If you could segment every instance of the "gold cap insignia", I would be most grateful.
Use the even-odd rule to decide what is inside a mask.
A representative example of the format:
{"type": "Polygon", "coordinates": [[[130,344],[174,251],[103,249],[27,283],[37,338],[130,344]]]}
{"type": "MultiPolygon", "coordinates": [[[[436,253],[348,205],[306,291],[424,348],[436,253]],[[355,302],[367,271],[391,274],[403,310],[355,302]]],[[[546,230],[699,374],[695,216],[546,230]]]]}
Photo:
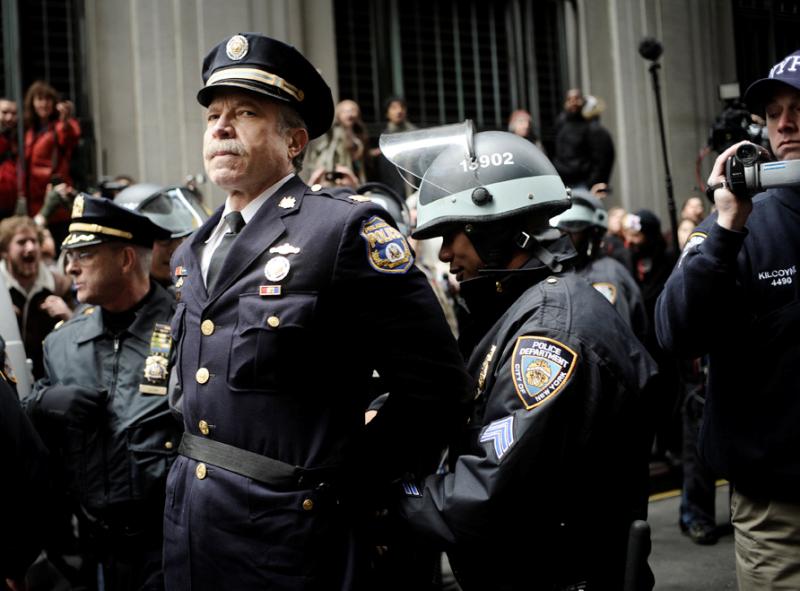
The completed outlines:
{"type": "Polygon", "coordinates": [[[229,59],[236,61],[240,60],[247,55],[249,47],[247,39],[241,35],[235,35],[229,39],[226,45],[226,53],[229,59]]]}
{"type": "Polygon", "coordinates": [[[84,206],[84,198],[82,195],[78,195],[74,200],[71,215],[72,218],[79,218],[83,216],[84,206]]]}
{"type": "Polygon", "coordinates": [[[278,207],[282,208],[287,209],[295,207],[296,203],[296,199],[292,196],[285,196],[279,201],[278,207]]]}

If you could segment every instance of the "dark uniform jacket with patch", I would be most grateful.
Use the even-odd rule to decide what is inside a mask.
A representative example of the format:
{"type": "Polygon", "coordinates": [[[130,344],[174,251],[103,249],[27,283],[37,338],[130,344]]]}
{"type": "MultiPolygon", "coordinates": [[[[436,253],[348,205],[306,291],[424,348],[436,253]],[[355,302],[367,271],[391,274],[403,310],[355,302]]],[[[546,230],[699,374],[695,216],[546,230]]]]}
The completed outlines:
{"type": "Polygon", "coordinates": [[[113,334],[104,324],[104,315],[100,307],[87,307],[48,336],[44,344],[45,378],[36,382],[26,404],[32,408],[55,386],[75,386],[105,393],[105,406],[100,409],[97,428],[80,428],[70,425],[64,426],[62,445],[65,467],[69,475],[69,486],[84,509],[94,517],[107,521],[110,526],[119,523],[121,527],[144,526],[143,519],[156,520],[164,495],[166,475],[176,452],[180,434],[180,424],[171,416],[166,396],[142,394],[139,387],[144,383],[145,360],[151,353],[151,342],[156,323],[169,325],[174,305],[172,297],[159,285],[151,283],[151,291],[140,304],[131,325],[119,335],[113,334]]]}
{"type": "Polygon", "coordinates": [[[453,338],[423,274],[412,263],[412,254],[399,232],[379,219],[387,213],[378,205],[312,192],[295,176],[263,204],[234,241],[212,294],[206,291],[200,265],[203,245],[220,220],[220,210],[175,252],[173,259],[179,294],[173,334],[178,341],[175,372],[182,394],[180,405],[187,432],[306,469],[330,468],[330,478],[286,488],[253,480],[225,468],[180,456],[170,472],[165,522],[165,566],[167,589],[318,589],[326,591],[363,588],[358,530],[360,513],[370,511],[368,502],[376,483],[400,477],[406,470],[431,470],[467,396],[468,378],[453,338]],[[364,422],[374,368],[391,392],[379,415],[365,429],[364,422]],[[266,264],[279,256],[287,258],[291,268],[283,280],[268,280],[266,264]]]}
{"type": "Polygon", "coordinates": [[[496,310],[499,317],[473,352],[467,367],[474,379],[474,405],[469,429],[462,442],[451,447],[450,473],[429,476],[416,491],[407,485],[401,512],[415,530],[446,547],[463,590],[549,590],[586,580],[593,584],[589,589],[620,589],[626,534],[631,520],[642,515],[646,502],[648,440],[641,411],[645,387],[655,372],[654,363],[616,311],[594,289],[572,272],[546,277],[548,270],[534,266],[535,259],[525,269],[501,276],[502,292],[497,294],[494,275],[462,283],[462,293],[473,312],[496,310]]]}
{"type": "Polygon", "coordinates": [[[617,260],[608,256],[602,256],[589,262],[575,272],[587,281],[611,303],[640,340],[644,341],[647,330],[648,320],[641,292],[638,285],[628,270],[617,260]]]}
{"type": "Polygon", "coordinates": [[[797,265],[800,258],[800,192],[790,189],[776,189],[757,196],[744,232],[727,231],[716,223],[716,214],[703,222],[692,235],[657,304],[657,331],[662,346],[689,359],[709,353],[709,380],[700,445],[701,452],[712,468],[750,496],[800,501],[800,317],[799,287],[797,265]]]}

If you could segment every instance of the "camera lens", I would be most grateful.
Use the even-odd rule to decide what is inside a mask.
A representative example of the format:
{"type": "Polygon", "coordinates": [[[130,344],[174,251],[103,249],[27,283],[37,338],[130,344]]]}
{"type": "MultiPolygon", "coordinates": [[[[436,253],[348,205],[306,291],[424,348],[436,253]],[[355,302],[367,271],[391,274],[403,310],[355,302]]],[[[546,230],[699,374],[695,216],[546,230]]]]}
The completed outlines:
{"type": "Polygon", "coordinates": [[[736,158],[745,166],[751,166],[757,162],[759,154],[757,146],[751,143],[745,143],[737,148],[735,154],[736,158]]]}

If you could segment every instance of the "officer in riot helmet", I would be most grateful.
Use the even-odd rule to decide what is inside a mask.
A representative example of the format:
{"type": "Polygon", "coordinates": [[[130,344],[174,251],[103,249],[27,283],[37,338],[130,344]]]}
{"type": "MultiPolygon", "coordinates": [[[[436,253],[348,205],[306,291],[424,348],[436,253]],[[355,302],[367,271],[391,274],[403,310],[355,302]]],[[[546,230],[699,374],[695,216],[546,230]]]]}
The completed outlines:
{"type": "Polygon", "coordinates": [[[413,531],[447,551],[462,589],[516,589],[621,588],[627,533],[632,519],[643,516],[646,505],[648,443],[642,428],[640,395],[655,372],[655,365],[621,318],[588,283],[568,271],[577,255],[569,240],[549,225],[549,219],[570,206],[569,194],[548,158],[530,142],[506,132],[474,133],[469,123],[382,137],[382,151],[397,167],[421,180],[416,238],[443,236],[440,257],[457,277],[472,320],[474,346],[467,366],[473,378],[474,403],[468,429],[450,447],[449,472],[404,483],[399,512],[413,531]],[[587,494],[584,482],[611,478],[618,485],[611,491],[587,494]],[[536,548],[536,564],[530,568],[530,547],[536,548]],[[513,543],[524,535],[526,544],[513,543]]]}
{"type": "Polygon", "coordinates": [[[187,195],[188,189],[177,187],[170,188],[148,183],[138,183],[125,188],[114,197],[114,203],[146,216],[154,223],[170,232],[170,238],[154,241],[151,268],[151,277],[166,287],[171,286],[170,261],[171,256],[184,239],[205,221],[209,216],[195,201],[193,194],[187,195]]]}
{"type": "Polygon", "coordinates": [[[608,228],[608,213],[600,200],[585,189],[572,189],[572,207],[551,220],[551,224],[569,236],[577,253],[574,265],[576,272],[587,281],[613,305],[640,340],[644,338],[647,328],[647,315],[640,289],[628,270],[617,260],[605,254],[602,244],[608,228]]]}
{"type": "Polygon", "coordinates": [[[404,198],[399,195],[394,189],[383,183],[377,182],[368,182],[361,185],[356,189],[356,193],[369,197],[371,201],[377,203],[389,213],[396,223],[399,231],[405,236],[409,236],[411,228],[411,217],[409,209],[404,198]]]}

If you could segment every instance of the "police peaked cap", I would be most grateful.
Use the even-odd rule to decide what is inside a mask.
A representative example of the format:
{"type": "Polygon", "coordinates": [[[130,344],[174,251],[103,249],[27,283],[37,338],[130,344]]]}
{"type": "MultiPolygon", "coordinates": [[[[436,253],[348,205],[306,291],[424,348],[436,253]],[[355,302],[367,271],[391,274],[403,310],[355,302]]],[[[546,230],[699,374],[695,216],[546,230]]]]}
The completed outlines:
{"type": "Polygon", "coordinates": [[[198,103],[206,107],[211,103],[216,89],[225,88],[242,89],[265,96],[293,107],[305,122],[311,139],[321,136],[330,128],[334,115],[334,105],[331,90],[319,72],[297,49],[280,41],[255,33],[239,33],[215,46],[204,59],[202,76],[205,85],[197,94],[198,103]]]}
{"type": "Polygon", "coordinates": [[[120,206],[107,198],[95,197],[82,193],[75,197],[69,228],[69,233],[62,244],[62,248],[79,248],[113,241],[127,243],[151,248],[155,240],[170,239],[170,231],[156,225],[147,217],[120,206]]]}

